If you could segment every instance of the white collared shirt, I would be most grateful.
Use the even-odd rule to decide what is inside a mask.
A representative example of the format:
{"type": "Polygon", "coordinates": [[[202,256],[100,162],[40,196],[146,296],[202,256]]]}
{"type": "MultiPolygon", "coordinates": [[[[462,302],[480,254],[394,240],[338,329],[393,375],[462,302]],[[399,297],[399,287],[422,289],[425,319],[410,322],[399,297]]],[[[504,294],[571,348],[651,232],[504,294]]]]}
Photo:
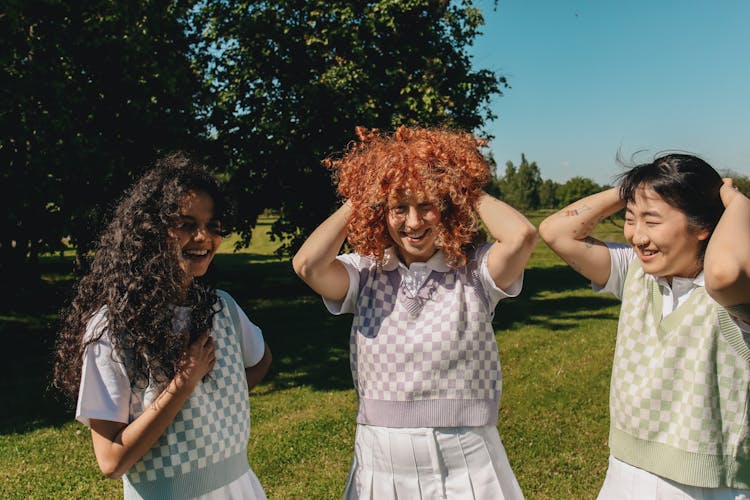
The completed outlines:
{"type": "MultiPolygon", "coordinates": [[[[385,254],[385,258],[382,268],[386,271],[398,270],[404,282],[404,286],[409,293],[418,291],[422,287],[432,271],[447,272],[451,269],[447,264],[444,252],[440,249],[429,259],[425,262],[415,262],[407,267],[397,256],[393,248],[387,248],[385,254]]],[[[355,313],[359,289],[359,271],[374,264],[374,260],[370,257],[362,256],[356,253],[340,254],[336,259],[344,264],[349,276],[349,287],[346,297],[340,302],[323,299],[326,307],[333,314],[355,313]]],[[[515,297],[520,293],[523,283],[523,273],[507,290],[499,289],[489,273],[487,265],[488,252],[485,252],[479,267],[479,276],[492,311],[499,301],[508,297],[515,297]]]]}
{"type": "MultiPolygon", "coordinates": [[[[627,244],[607,242],[606,244],[610,252],[611,264],[610,275],[606,284],[601,288],[592,282],[593,291],[614,294],[618,299],[622,299],[624,284],[630,263],[637,256],[633,248],[627,244]]],[[[695,278],[673,277],[671,285],[666,279],[660,277],[656,278],[662,295],[662,319],[668,315],[685,302],[694,289],[705,286],[704,275],[702,270],[695,278]]],[[[732,317],[733,320],[744,333],[750,333],[750,325],[732,317]]]]}

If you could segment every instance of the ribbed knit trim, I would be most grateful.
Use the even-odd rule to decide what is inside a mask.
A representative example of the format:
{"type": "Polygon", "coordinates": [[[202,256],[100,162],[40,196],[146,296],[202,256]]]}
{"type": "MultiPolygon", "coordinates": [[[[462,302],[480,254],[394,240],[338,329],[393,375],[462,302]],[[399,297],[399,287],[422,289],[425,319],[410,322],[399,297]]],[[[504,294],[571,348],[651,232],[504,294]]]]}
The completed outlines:
{"type": "Polygon", "coordinates": [[[717,488],[721,487],[745,489],[750,489],[750,459],[746,457],[737,457],[690,453],[659,443],[642,440],[613,427],[610,430],[609,441],[610,451],[613,456],[622,461],[655,474],[682,484],[706,488],[717,488]]]}
{"type": "Polygon", "coordinates": [[[174,500],[192,498],[205,494],[227,485],[237,479],[250,469],[246,453],[246,451],[220,462],[170,478],[160,478],[156,480],[133,484],[127,479],[127,475],[123,477],[124,493],[125,500],[149,499],[174,500]]]}
{"type": "Polygon", "coordinates": [[[376,400],[360,398],[357,419],[357,423],[387,427],[451,427],[497,425],[498,421],[499,401],[499,399],[487,400],[432,400],[398,401],[376,400]]]}
{"type": "Polygon", "coordinates": [[[722,334],[727,341],[738,354],[746,361],[750,362],[750,349],[748,346],[740,328],[734,323],[728,313],[723,307],[718,307],[718,316],[722,334]]]}

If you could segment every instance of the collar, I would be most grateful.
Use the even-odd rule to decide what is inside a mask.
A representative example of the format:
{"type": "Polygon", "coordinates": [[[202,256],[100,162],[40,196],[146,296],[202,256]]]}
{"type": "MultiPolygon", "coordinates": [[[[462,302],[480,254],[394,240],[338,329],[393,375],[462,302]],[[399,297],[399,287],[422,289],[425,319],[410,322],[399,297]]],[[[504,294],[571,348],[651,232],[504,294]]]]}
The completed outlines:
{"type": "Polygon", "coordinates": [[[693,278],[677,277],[673,277],[671,286],[665,278],[662,277],[656,278],[658,285],[673,289],[673,291],[682,290],[689,290],[696,287],[705,287],[704,272],[701,270],[698,275],[693,278]]]}
{"type": "Polygon", "coordinates": [[[390,247],[385,250],[383,270],[388,271],[394,270],[400,267],[406,269],[414,268],[423,266],[427,267],[430,271],[445,272],[449,271],[450,269],[446,262],[445,255],[442,249],[438,249],[432,257],[425,262],[414,262],[411,266],[407,267],[398,257],[393,247],[390,247]]]}

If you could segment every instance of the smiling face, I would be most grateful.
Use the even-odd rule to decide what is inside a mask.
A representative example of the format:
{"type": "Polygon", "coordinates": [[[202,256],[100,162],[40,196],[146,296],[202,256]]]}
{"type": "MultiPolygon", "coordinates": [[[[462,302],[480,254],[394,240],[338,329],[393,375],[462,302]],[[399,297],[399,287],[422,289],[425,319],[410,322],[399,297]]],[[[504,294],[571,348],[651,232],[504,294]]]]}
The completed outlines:
{"type": "Polygon", "coordinates": [[[633,202],[627,202],[624,232],[625,239],[632,245],[641,261],[645,272],[671,281],[672,277],[694,277],[702,270],[702,244],[710,235],[709,230],[690,227],[686,216],[682,211],[670,205],[652,189],[647,187],[640,187],[635,193],[633,202]]]}
{"type": "Polygon", "coordinates": [[[194,277],[204,276],[222,240],[222,229],[220,221],[213,218],[214,202],[210,195],[202,191],[190,191],[181,198],[179,215],[173,227],[169,229],[169,235],[176,239],[179,251],[178,256],[180,266],[186,275],[186,287],[194,277]]]}
{"type": "Polygon", "coordinates": [[[428,199],[422,195],[417,195],[407,192],[396,197],[393,203],[389,204],[387,212],[387,229],[390,236],[402,261],[408,266],[413,262],[426,262],[437,250],[436,243],[441,216],[437,203],[428,199]]]}

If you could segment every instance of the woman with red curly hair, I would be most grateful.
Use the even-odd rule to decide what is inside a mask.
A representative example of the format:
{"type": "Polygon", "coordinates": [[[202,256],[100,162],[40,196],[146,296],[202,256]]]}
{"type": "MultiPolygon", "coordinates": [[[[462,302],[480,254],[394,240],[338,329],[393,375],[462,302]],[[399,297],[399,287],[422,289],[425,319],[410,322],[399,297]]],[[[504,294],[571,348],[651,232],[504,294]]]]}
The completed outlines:
{"type": "Polygon", "coordinates": [[[522,214],[481,190],[490,181],[490,167],[478,149],[482,144],[471,134],[446,130],[401,127],[392,135],[357,128],[359,140],[340,157],[324,162],[332,170],[345,203],[313,232],[292,260],[296,273],[321,296],[333,314],[354,313],[350,341],[352,374],[359,400],[354,455],[344,498],[394,499],[399,498],[523,498],[496,429],[502,383],[499,356],[491,321],[498,301],[521,292],[523,270],[536,242],[536,229],[522,214]],[[478,244],[480,218],[496,242],[478,244]],[[355,253],[337,255],[346,238],[355,253]]]}

